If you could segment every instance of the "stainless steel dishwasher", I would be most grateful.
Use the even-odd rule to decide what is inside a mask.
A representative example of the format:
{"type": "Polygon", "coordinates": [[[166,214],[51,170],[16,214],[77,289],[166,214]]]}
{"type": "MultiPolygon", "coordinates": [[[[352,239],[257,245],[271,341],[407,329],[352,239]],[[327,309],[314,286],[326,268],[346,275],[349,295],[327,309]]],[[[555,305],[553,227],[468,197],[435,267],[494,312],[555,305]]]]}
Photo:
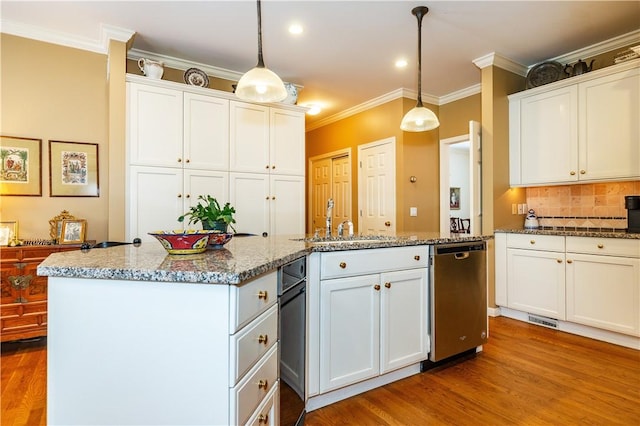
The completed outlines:
{"type": "Polygon", "coordinates": [[[430,246],[430,272],[431,306],[431,349],[429,360],[435,362],[457,355],[486,343],[488,327],[487,308],[486,247],[485,241],[475,241],[430,246]]]}

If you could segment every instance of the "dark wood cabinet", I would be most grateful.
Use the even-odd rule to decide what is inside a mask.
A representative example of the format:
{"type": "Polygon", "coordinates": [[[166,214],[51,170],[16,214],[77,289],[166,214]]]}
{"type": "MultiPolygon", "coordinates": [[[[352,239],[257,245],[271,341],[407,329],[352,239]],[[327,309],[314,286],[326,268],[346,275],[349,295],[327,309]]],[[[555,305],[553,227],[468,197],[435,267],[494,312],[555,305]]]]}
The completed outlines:
{"type": "Polygon", "coordinates": [[[80,249],[80,245],[45,245],[43,246],[30,246],[4,247],[0,248],[0,338],[2,342],[14,340],[46,336],[47,332],[47,277],[37,275],[37,266],[52,253],[80,249]]]}

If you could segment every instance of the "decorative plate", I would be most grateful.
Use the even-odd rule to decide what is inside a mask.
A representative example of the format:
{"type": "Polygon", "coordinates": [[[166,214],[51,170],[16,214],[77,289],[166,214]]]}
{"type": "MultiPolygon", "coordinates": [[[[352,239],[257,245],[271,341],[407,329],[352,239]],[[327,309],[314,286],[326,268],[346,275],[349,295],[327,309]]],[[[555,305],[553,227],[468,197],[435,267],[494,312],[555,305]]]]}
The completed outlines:
{"type": "Polygon", "coordinates": [[[184,80],[186,84],[202,87],[208,87],[209,83],[208,77],[206,73],[196,68],[190,68],[185,71],[184,76],[184,80]]]}
{"type": "Polygon", "coordinates": [[[527,88],[537,87],[560,80],[563,74],[563,65],[555,61],[547,61],[539,64],[531,68],[526,76],[527,88]]]}

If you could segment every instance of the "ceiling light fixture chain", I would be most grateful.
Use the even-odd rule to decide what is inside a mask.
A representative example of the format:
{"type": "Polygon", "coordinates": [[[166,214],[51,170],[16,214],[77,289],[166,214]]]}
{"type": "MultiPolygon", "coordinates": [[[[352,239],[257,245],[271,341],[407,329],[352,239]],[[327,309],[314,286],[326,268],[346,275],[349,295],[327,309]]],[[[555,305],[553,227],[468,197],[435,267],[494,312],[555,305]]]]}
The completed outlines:
{"type": "Polygon", "coordinates": [[[419,6],[412,9],[412,14],[416,16],[418,25],[418,84],[417,103],[415,107],[405,114],[402,120],[400,127],[403,131],[416,132],[426,131],[434,129],[439,126],[439,121],[435,114],[429,109],[423,106],[422,100],[421,75],[421,67],[422,37],[421,30],[423,17],[428,13],[429,9],[425,6],[419,6]]]}

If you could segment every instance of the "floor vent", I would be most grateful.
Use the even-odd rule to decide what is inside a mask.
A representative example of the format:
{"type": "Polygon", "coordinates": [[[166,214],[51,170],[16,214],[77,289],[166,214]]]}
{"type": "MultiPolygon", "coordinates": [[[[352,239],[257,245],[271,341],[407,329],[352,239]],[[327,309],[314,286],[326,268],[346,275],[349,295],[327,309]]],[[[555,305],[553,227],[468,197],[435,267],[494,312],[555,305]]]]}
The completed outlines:
{"type": "Polygon", "coordinates": [[[558,321],[554,319],[540,316],[536,315],[528,314],[528,321],[537,324],[548,327],[554,328],[558,328],[558,321]]]}

